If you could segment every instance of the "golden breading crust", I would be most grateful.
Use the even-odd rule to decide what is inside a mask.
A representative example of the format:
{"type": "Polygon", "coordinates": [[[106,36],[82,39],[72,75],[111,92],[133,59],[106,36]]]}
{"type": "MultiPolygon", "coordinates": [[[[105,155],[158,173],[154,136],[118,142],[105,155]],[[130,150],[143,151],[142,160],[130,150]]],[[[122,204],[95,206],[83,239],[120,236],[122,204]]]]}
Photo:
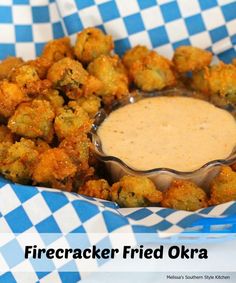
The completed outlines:
{"type": "Polygon", "coordinates": [[[58,115],[56,116],[54,125],[55,131],[59,139],[61,140],[66,137],[78,133],[78,132],[83,133],[87,133],[90,129],[92,124],[92,120],[89,117],[86,111],[75,102],[70,102],[68,105],[61,109],[58,115]]]}
{"type": "Polygon", "coordinates": [[[50,67],[52,66],[53,62],[46,58],[42,57],[39,57],[33,60],[27,61],[26,64],[27,65],[33,66],[37,73],[40,79],[46,79],[47,73],[50,67]]]}
{"type": "Polygon", "coordinates": [[[8,150],[11,147],[12,143],[10,142],[0,142],[0,173],[2,174],[4,170],[3,171],[2,165],[3,167],[3,162],[4,162],[7,156],[8,150]]]}
{"type": "Polygon", "coordinates": [[[178,72],[183,73],[191,71],[197,71],[202,69],[210,64],[212,59],[212,53],[206,50],[201,49],[196,47],[188,46],[181,46],[177,48],[176,49],[172,60],[175,68],[178,72]]]}
{"type": "Polygon", "coordinates": [[[176,79],[173,71],[172,70],[172,66],[171,62],[167,59],[153,51],[150,52],[144,57],[134,62],[129,69],[129,73],[132,79],[137,87],[144,91],[151,91],[160,90],[166,87],[172,86],[176,84],[176,79]]]}
{"type": "Polygon", "coordinates": [[[133,63],[134,63],[138,60],[141,60],[147,55],[151,52],[146,46],[138,45],[126,51],[122,59],[122,61],[126,68],[130,69],[131,68],[133,63]]]}
{"type": "Polygon", "coordinates": [[[96,94],[101,96],[104,103],[109,103],[115,99],[115,98],[119,99],[125,96],[129,93],[129,81],[127,72],[121,61],[117,55],[113,56],[113,57],[105,55],[101,55],[89,64],[88,69],[89,73],[94,76],[102,82],[102,87],[96,91],[96,94]]]}
{"type": "Polygon", "coordinates": [[[211,96],[210,89],[209,83],[207,79],[208,75],[207,74],[209,73],[209,69],[210,68],[206,67],[205,68],[199,71],[193,72],[192,76],[192,80],[190,81],[190,85],[192,89],[196,90],[204,94],[204,95],[211,96]]]}
{"type": "Polygon", "coordinates": [[[14,136],[10,130],[4,125],[0,125],[0,143],[5,142],[13,143],[14,141],[14,136]]]}
{"type": "Polygon", "coordinates": [[[112,37],[108,35],[106,35],[99,29],[90,27],[85,29],[79,33],[78,32],[77,37],[74,49],[76,57],[83,63],[87,64],[89,63],[98,57],[103,54],[108,55],[110,52],[114,47],[114,45],[112,41],[112,37]]]}
{"type": "Polygon", "coordinates": [[[98,96],[92,95],[91,95],[87,97],[82,97],[76,100],[77,104],[83,108],[88,114],[92,119],[99,110],[101,106],[101,100],[98,96]]]}
{"type": "Polygon", "coordinates": [[[35,67],[36,66],[24,64],[18,67],[14,68],[11,72],[9,76],[9,80],[12,82],[17,83],[18,85],[25,94],[30,97],[34,97],[41,93],[42,91],[51,87],[51,82],[48,80],[40,80],[40,78],[35,67]]]}
{"type": "Polygon", "coordinates": [[[8,143],[7,147],[4,160],[1,161],[0,168],[1,173],[8,179],[14,182],[25,184],[30,183],[34,167],[38,161],[39,154],[37,150],[33,141],[26,139],[22,138],[19,142],[14,143],[16,144],[9,145],[8,143]]]}
{"type": "Polygon", "coordinates": [[[220,64],[211,67],[210,72],[206,72],[206,77],[209,83],[211,93],[215,94],[219,94],[224,97],[227,96],[227,97],[231,96],[231,98],[236,97],[236,66],[230,64],[218,63],[220,64]]]}
{"type": "Polygon", "coordinates": [[[55,62],[56,62],[66,57],[73,58],[74,56],[73,52],[73,48],[71,47],[70,40],[68,37],[63,37],[65,38],[56,39],[48,42],[45,46],[42,52],[41,57],[48,60],[48,61],[55,62]]]}
{"type": "Polygon", "coordinates": [[[206,67],[202,70],[193,74],[192,83],[192,88],[203,92],[209,95],[219,95],[228,99],[233,102],[236,102],[236,66],[229,64],[225,64],[221,62],[218,64],[210,67],[206,67]]]}
{"type": "Polygon", "coordinates": [[[230,167],[226,166],[223,166],[219,174],[213,180],[210,186],[210,199],[209,204],[212,205],[216,205],[230,201],[236,200],[236,172],[233,171],[230,167]]]}
{"type": "Polygon", "coordinates": [[[9,80],[16,83],[22,88],[26,88],[26,84],[29,82],[35,82],[39,80],[40,80],[36,68],[33,66],[25,64],[23,64],[15,68],[10,72],[9,76],[9,80]]]}
{"type": "Polygon", "coordinates": [[[33,174],[33,178],[34,182],[55,188],[64,190],[71,191],[73,182],[73,178],[76,173],[76,166],[72,162],[69,157],[63,149],[59,148],[54,148],[46,151],[41,154],[39,160],[34,169],[33,174]]]}
{"type": "Polygon", "coordinates": [[[35,99],[35,100],[28,102],[23,103],[18,106],[13,116],[9,119],[8,123],[8,127],[12,132],[17,134],[21,136],[32,138],[41,138],[49,142],[53,139],[53,121],[55,114],[52,107],[48,101],[44,100],[39,100],[35,99]]]}
{"type": "Polygon", "coordinates": [[[12,69],[20,65],[24,62],[23,59],[22,59],[18,57],[14,57],[10,56],[1,61],[0,66],[0,80],[5,79],[7,79],[12,69]]]}
{"type": "Polygon", "coordinates": [[[107,181],[103,179],[98,179],[100,180],[90,180],[88,181],[82,186],[78,189],[78,193],[84,195],[91,197],[103,199],[108,200],[112,199],[111,198],[110,193],[111,189],[107,181]]]}
{"type": "Polygon", "coordinates": [[[139,176],[127,176],[122,177],[118,182],[113,184],[111,190],[111,199],[116,202],[122,207],[142,207],[154,205],[162,201],[162,193],[159,191],[157,189],[153,182],[149,179],[145,177],[139,176]]]}
{"type": "Polygon", "coordinates": [[[194,211],[208,206],[208,202],[206,193],[200,188],[192,182],[185,180],[179,180],[177,179],[172,182],[170,186],[163,194],[163,199],[161,203],[162,206],[164,207],[181,210],[194,211]]]}
{"type": "Polygon", "coordinates": [[[50,149],[50,147],[48,143],[43,140],[39,139],[41,138],[38,138],[31,140],[34,141],[35,145],[36,148],[39,153],[39,154],[43,153],[49,149],[50,149]]]}
{"type": "Polygon", "coordinates": [[[0,82],[0,115],[7,118],[13,115],[14,112],[18,104],[19,104],[24,101],[28,100],[17,84],[8,82],[9,81],[4,80],[0,82]]]}
{"type": "Polygon", "coordinates": [[[52,82],[54,87],[61,90],[65,92],[67,96],[71,99],[77,99],[82,96],[86,96],[94,93],[98,91],[101,87],[101,82],[94,77],[89,75],[87,71],[83,67],[81,63],[77,61],[70,58],[63,58],[52,65],[48,72],[47,78],[52,82]]]}
{"type": "Polygon", "coordinates": [[[91,143],[91,141],[90,141],[85,133],[75,132],[73,134],[68,136],[60,143],[59,148],[60,148],[64,149],[72,161],[77,167],[78,171],[85,171],[89,169],[89,150],[91,143]]]}
{"type": "Polygon", "coordinates": [[[36,97],[37,99],[42,100],[46,100],[50,102],[51,106],[52,106],[55,113],[58,114],[63,106],[64,105],[64,101],[63,97],[59,94],[59,91],[55,89],[49,88],[44,90],[39,94],[36,97]]]}

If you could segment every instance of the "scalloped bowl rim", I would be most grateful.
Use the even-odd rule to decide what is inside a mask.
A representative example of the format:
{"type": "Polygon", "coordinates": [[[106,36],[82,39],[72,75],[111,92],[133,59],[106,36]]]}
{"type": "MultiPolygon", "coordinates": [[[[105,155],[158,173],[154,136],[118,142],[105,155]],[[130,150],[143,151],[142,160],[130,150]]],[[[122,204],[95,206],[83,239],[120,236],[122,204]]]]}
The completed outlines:
{"type": "MultiPolygon", "coordinates": [[[[206,163],[199,168],[192,171],[179,171],[174,169],[168,168],[156,168],[145,170],[140,170],[136,168],[132,167],[128,165],[122,160],[118,157],[105,154],[102,149],[102,145],[100,137],[96,134],[99,127],[105,119],[109,116],[102,108],[95,116],[95,120],[92,126],[90,133],[92,142],[94,146],[94,151],[100,160],[104,162],[110,162],[117,163],[121,167],[128,171],[134,175],[151,175],[163,173],[167,173],[171,175],[176,175],[179,177],[188,177],[195,176],[200,174],[204,171],[213,167],[231,165],[236,162],[236,146],[232,152],[227,158],[223,159],[219,159],[210,161],[206,163]],[[102,115],[102,120],[100,120],[102,115]]],[[[162,96],[168,94],[175,92],[176,93],[184,93],[188,94],[193,92],[183,89],[171,89],[169,90],[150,93],[141,93],[137,96],[130,95],[126,98],[120,101],[118,107],[115,104],[115,110],[130,103],[134,103],[142,99],[150,97],[162,96]]],[[[222,109],[227,110],[212,103],[214,105],[222,109]]],[[[235,111],[235,108],[231,105],[229,106],[233,107],[235,111]]]]}

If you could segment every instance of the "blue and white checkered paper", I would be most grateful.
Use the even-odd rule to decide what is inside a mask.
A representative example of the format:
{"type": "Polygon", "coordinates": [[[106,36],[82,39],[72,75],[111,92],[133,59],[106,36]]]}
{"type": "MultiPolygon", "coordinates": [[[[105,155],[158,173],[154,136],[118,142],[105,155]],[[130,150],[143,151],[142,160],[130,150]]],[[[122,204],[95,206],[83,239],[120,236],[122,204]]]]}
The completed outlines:
{"type": "MultiPolygon", "coordinates": [[[[25,283],[32,282],[66,282],[74,283],[88,275],[84,272],[80,272],[80,261],[74,262],[70,260],[66,260],[64,264],[59,264],[54,261],[46,261],[46,270],[42,273],[42,264],[33,261],[26,261],[22,254],[26,244],[30,244],[27,240],[32,234],[32,245],[43,242],[45,247],[50,247],[50,243],[58,241],[59,248],[63,246],[74,247],[64,235],[73,234],[78,235],[77,246],[81,245],[80,236],[83,233],[82,239],[88,248],[94,240],[94,233],[100,234],[99,240],[95,243],[98,245],[117,248],[118,243],[114,240],[117,235],[133,235],[133,245],[138,244],[145,243],[148,237],[143,237],[143,233],[147,233],[152,236],[151,240],[155,242],[154,234],[161,236],[162,233],[181,232],[193,224],[210,217],[233,214],[236,210],[236,203],[233,202],[202,210],[197,213],[179,211],[163,208],[153,208],[119,209],[114,203],[85,197],[70,193],[65,193],[60,191],[21,185],[10,183],[5,180],[1,179],[0,186],[0,234],[0,282],[8,283],[9,282],[25,283]],[[45,233],[52,234],[52,239],[45,241],[45,233]],[[2,270],[10,270],[7,272],[1,273],[2,270]]],[[[100,264],[99,260],[95,266],[91,266],[91,270],[99,269],[100,264]]],[[[236,233],[236,223],[233,228],[236,233]]],[[[127,237],[125,244],[129,241],[127,237]]],[[[199,240],[197,235],[195,239],[199,240]]]]}
{"type": "MultiPolygon", "coordinates": [[[[177,1],[169,0],[118,0],[114,1],[106,0],[5,0],[0,2],[0,60],[10,55],[16,55],[28,60],[39,55],[45,43],[50,40],[68,35],[74,40],[77,32],[88,26],[97,26],[113,36],[115,43],[115,52],[123,54],[125,50],[138,44],[143,44],[170,58],[175,48],[180,45],[192,45],[211,50],[217,58],[229,63],[236,54],[236,1],[228,0],[181,0],[177,1]]],[[[133,233],[136,238],[139,233],[179,233],[209,217],[220,224],[224,215],[235,215],[236,209],[236,203],[233,202],[201,210],[197,213],[170,210],[165,208],[153,208],[119,209],[114,203],[92,199],[74,194],[55,191],[48,189],[16,185],[2,180],[0,186],[0,233],[17,233],[22,236],[26,233],[35,233],[39,236],[43,233],[105,233],[108,240],[116,233],[133,233]]],[[[0,275],[0,282],[78,282],[83,275],[79,272],[62,273],[56,268],[52,273],[34,272],[34,266],[27,278],[14,271],[21,267],[22,259],[15,256],[7,256],[9,247],[16,250],[22,246],[18,237],[13,237],[10,242],[4,244],[0,249],[0,264],[9,267],[9,272],[0,275]]],[[[229,224],[236,219],[227,218],[222,222],[229,224]]],[[[205,230],[209,231],[209,225],[205,224],[205,230]]],[[[236,232],[236,224],[230,230],[236,232]]]]}

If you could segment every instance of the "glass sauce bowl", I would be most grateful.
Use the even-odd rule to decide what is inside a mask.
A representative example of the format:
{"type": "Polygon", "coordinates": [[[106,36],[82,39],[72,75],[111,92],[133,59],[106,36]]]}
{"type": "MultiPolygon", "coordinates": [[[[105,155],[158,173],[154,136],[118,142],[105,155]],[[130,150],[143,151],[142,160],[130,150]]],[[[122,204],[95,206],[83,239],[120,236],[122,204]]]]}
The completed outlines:
{"type": "MultiPolygon", "coordinates": [[[[219,171],[223,165],[231,165],[236,163],[236,147],[228,157],[224,159],[211,161],[205,164],[196,170],[193,171],[183,172],[168,168],[155,168],[148,170],[140,170],[130,167],[122,160],[114,156],[105,154],[102,148],[101,140],[97,133],[99,127],[108,116],[104,109],[101,109],[96,115],[90,134],[94,149],[95,156],[101,161],[104,162],[114,182],[118,181],[123,175],[127,175],[146,176],[152,180],[160,190],[165,190],[170,184],[173,179],[182,179],[192,181],[207,191],[209,184],[219,171]]],[[[135,103],[141,99],[160,96],[188,96],[207,100],[208,97],[200,94],[183,89],[172,89],[170,90],[151,93],[136,92],[135,95],[131,95],[124,99],[115,103],[112,107],[112,111],[131,103],[135,103]]],[[[230,112],[236,118],[236,112],[234,106],[218,98],[214,97],[214,100],[208,101],[212,103],[216,106],[230,112]]]]}

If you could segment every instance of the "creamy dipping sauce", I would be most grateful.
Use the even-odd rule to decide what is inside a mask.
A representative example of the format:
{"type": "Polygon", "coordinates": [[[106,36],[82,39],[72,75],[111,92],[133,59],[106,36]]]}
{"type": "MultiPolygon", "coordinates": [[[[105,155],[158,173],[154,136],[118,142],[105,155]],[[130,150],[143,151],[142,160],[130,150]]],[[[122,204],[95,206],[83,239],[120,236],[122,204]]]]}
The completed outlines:
{"type": "Polygon", "coordinates": [[[201,100],[187,97],[154,97],[141,100],[133,104],[130,104],[120,108],[109,115],[98,129],[98,134],[102,143],[102,148],[105,154],[117,157],[124,161],[129,166],[139,170],[145,170],[157,168],[168,168],[180,171],[194,171],[210,161],[218,159],[225,159],[230,155],[236,144],[236,122],[233,116],[225,110],[220,109],[209,103],[201,100]]]}

